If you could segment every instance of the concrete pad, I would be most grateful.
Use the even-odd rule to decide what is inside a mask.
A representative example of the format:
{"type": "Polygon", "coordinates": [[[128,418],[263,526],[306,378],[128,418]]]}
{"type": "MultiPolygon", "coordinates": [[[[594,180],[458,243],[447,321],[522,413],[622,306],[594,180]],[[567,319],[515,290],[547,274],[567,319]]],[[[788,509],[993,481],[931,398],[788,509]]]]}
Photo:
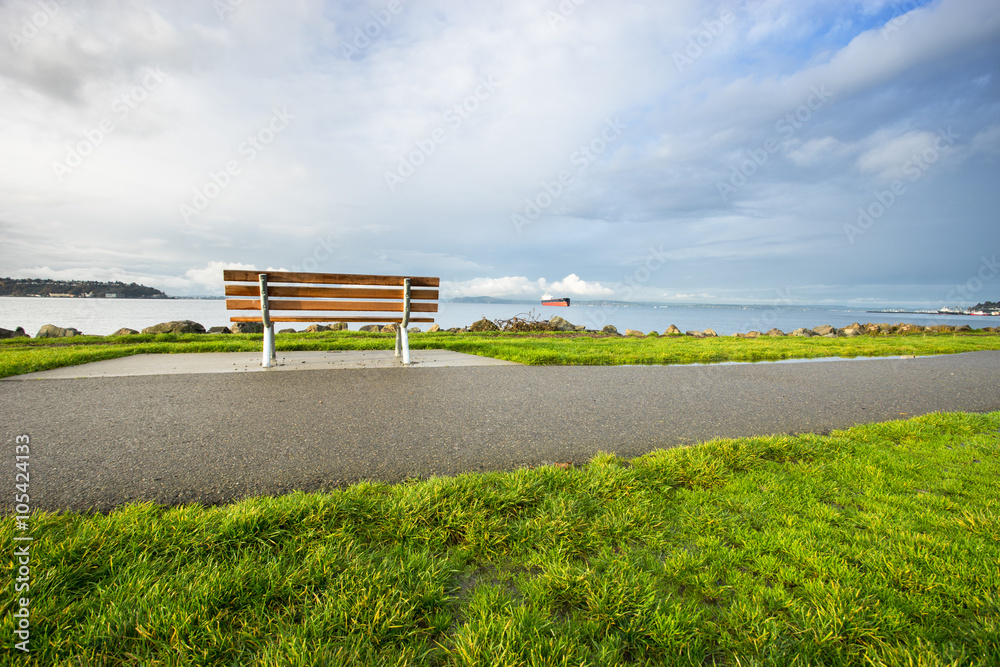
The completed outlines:
{"type": "MultiPolygon", "coordinates": [[[[243,372],[276,372],[302,370],[323,370],[403,367],[402,361],[391,350],[331,351],[279,351],[276,365],[266,369],[261,366],[262,356],[261,352],[214,353],[142,354],[8,377],[6,381],[159,375],[243,372]]],[[[444,350],[410,350],[411,367],[485,366],[520,365],[513,362],[444,350]]]]}

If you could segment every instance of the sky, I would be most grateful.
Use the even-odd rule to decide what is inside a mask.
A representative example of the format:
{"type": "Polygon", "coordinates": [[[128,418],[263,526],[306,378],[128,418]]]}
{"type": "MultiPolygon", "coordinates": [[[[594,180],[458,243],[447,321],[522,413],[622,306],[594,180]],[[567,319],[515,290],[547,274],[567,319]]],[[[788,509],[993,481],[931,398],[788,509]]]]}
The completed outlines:
{"type": "Polygon", "coordinates": [[[221,295],[223,267],[441,277],[443,298],[479,295],[535,299],[544,292],[577,298],[678,303],[785,303],[915,307],[964,306],[1000,298],[1000,84],[1000,3],[996,0],[728,0],[510,0],[502,2],[439,0],[310,1],[220,0],[5,0],[0,12],[0,276],[138,282],[177,296],[221,295]]]}

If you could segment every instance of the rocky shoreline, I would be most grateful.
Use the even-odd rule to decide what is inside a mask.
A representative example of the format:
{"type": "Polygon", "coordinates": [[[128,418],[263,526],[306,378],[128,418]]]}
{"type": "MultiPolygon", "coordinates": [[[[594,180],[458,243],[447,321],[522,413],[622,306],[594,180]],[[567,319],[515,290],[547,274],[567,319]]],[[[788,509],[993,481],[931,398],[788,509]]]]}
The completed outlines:
{"type": "MultiPolygon", "coordinates": [[[[1000,333],[1000,327],[986,327],[976,330],[967,325],[958,326],[941,324],[928,326],[899,322],[895,324],[883,323],[856,323],[840,328],[829,325],[822,325],[812,328],[799,328],[787,333],[775,328],[766,332],[752,331],[730,335],[739,338],[778,337],[810,337],[845,338],[866,335],[872,336],[932,332],[965,332],[974,331],[1000,333]]],[[[682,331],[672,324],[661,333],[656,331],[644,332],[627,328],[622,334],[611,324],[600,330],[586,329],[584,325],[575,325],[556,315],[549,320],[524,323],[516,331],[527,332],[555,332],[604,337],[677,337],[710,338],[721,336],[712,329],[682,331]]],[[[208,329],[196,322],[184,320],[160,323],[140,330],[121,328],[110,336],[171,333],[180,334],[262,334],[264,326],[260,323],[237,323],[230,327],[212,327],[208,329]]],[[[446,331],[454,333],[473,332],[497,332],[506,331],[497,323],[484,318],[467,327],[459,327],[443,330],[435,323],[426,332],[446,331]]],[[[77,329],[47,324],[41,327],[34,338],[60,338],[86,335],[77,329]]],[[[279,329],[282,334],[349,330],[346,321],[328,325],[312,324],[300,331],[293,328],[279,329]]],[[[371,324],[359,327],[358,331],[388,333],[395,333],[397,324],[371,324]]],[[[0,328],[0,339],[30,337],[21,326],[13,330],[0,328]]],[[[413,326],[407,329],[408,333],[422,333],[421,328],[413,326]]]]}

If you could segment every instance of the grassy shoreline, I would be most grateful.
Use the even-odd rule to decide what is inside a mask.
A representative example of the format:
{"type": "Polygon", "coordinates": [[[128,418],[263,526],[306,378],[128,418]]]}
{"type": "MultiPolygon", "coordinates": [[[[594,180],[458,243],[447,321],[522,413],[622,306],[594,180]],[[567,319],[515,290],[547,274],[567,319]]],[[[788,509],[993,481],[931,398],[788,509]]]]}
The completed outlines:
{"type": "MultiPolygon", "coordinates": [[[[764,337],[751,339],[726,336],[700,339],[686,336],[628,337],[559,333],[421,333],[410,336],[410,349],[443,349],[534,365],[644,365],[769,361],[797,358],[928,355],[1000,349],[1000,334],[976,331],[959,333],[918,333],[832,338],[764,337]]],[[[140,334],[125,336],[86,336],[58,339],[38,339],[20,338],[0,340],[0,377],[132,355],[199,352],[260,352],[263,336],[250,334],[140,334]]],[[[277,351],[312,350],[358,350],[393,349],[394,335],[348,331],[312,333],[276,334],[277,351]]]]}
{"type": "MultiPolygon", "coordinates": [[[[717,440],[686,448],[660,451],[628,461],[601,454],[581,468],[546,467],[394,484],[360,484],[329,493],[250,499],[225,507],[131,505],[105,515],[36,513],[32,517],[32,664],[186,665],[235,664],[487,665],[750,664],[982,665],[1000,664],[1000,414],[938,414],[814,435],[717,440]]],[[[13,637],[12,600],[0,610],[0,632],[13,637]]],[[[13,522],[2,522],[0,540],[12,545],[13,522]]]]}

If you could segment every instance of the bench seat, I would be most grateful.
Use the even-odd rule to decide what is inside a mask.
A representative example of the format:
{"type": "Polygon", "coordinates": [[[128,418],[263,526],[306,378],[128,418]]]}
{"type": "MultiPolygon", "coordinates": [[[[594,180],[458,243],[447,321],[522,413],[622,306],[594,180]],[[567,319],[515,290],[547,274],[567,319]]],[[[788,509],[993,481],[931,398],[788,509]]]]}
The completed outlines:
{"type": "Polygon", "coordinates": [[[421,277],[244,270],[227,269],[223,271],[227,311],[259,311],[253,315],[232,315],[230,322],[261,322],[265,328],[263,366],[269,367],[275,358],[273,322],[359,322],[396,324],[396,356],[402,356],[404,365],[410,364],[407,328],[411,322],[434,322],[434,317],[427,314],[437,313],[440,279],[436,277],[421,277]]]}

